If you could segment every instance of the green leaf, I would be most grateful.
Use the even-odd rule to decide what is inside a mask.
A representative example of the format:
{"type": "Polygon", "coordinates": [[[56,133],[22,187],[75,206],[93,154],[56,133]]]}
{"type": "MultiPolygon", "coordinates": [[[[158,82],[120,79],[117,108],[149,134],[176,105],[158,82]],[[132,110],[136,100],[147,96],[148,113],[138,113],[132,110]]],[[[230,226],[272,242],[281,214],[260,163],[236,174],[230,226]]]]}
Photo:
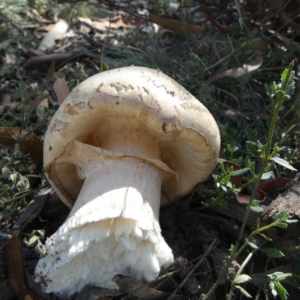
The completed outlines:
{"type": "Polygon", "coordinates": [[[251,206],[250,209],[254,212],[258,213],[262,213],[264,211],[262,207],[258,206],[251,206]]]}
{"type": "Polygon", "coordinates": [[[283,300],[287,300],[287,296],[288,294],[285,288],[282,286],[280,282],[274,282],[275,286],[276,289],[279,294],[281,299],[283,300]]]}
{"type": "Polygon", "coordinates": [[[281,80],[283,84],[284,82],[289,80],[289,78],[287,78],[287,76],[289,72],[288,68],[286,68],[283,72],[281,76],[281,80]]]}
{"type": "Polygon", "coordinates": [[[263,248],[265,249],[260,249],[261,252],[265,253],[268,257],[273,258],[283,257],[284,256],[283,252],[278,249],[274,248],[263,248]]]}
{"type": "Polygon", "coordinates": [[[297,276],[300,276],[300,261],[298,261],[295,263],[294,270],[297,276]]]}
{"type": "Polygon", "coordinates": [[[249,170],[249,168],[245,168],[241,169],[233,171],[231,175],[234,176],[239,176],[244,174],[248,172],[249,170]]]}
{"type": "Polygon", "coordinates": [[[223,185],[220,186],[220,187],[223,191],[223,192],[227,193],[227,188],[223,185]]]}
{"type": "Polygon", "coordinates": [[[294,79],[294,75],[295,75],[293,70],[294,62],[295,61],[292,61],[288,68],[284,70],[283,74],[282,72],[281,80],[283,85],[283,89],[287,95],[291,95],[294,91],[295,85],[294,79]]]}
{"type": "Polygon", "coordinates": [[[256,142],[246,141],[246,145],[248,152],[250,152],[252,155],[257,157],[260,156],[261,152],[262,152],[262,145],[259,140],[255,143],[256,142]]]}
{"type": "Polygon", "coordinates": [[[271,274],[267,274],[267,276],[271,279],[269,280],[276,282],[274,281],[279,281],[284,280],[289,277],[291,277],[294,275],[291,273],[285,273],[281,272],[277,271],[279,272],[275,272],[271,274]]]}
{"type": "Polygon", "coordinates": [[[288,226],[288,224],[286,223],[281,222],[277,222],[273,225],[277,227],[286,229],[288,226]]]}
{"type": "Polygon", "coordinates": [[[296,169],[292,166],[289,164],[289,162],[281,158],[277,157],[272,157],[271,160],[272,160],[276,163],[288,169],[293,171],[297,171],[297,169],[296,169]]]}
{"type": "Polygon", "coordinates": [[[275,286],[274,282],[270,282],[270,286],[271,292],[274,297],[276,297],[278,293],[275,287],[275,286]]]}
{"type": "Polygon", "coordinates": [[[287,210],[283,210],[275,214],[275,221],[282,221],[280,222],[286,221],[289,217],[288,211],[287,210]]]}
{"type": "Polygon", "coordinates": [[[259,200],[253,200],[252,202],[252,206],[257,206],[262,202],[259,200]]]}
{"type": "Polygon", "coordinates": [[[229,181],[231,177],[230,175],[227,175],[221,179],[220,184],[227,184],[229,181]]]}
{"type": "Polygon", "coordinates": [[[241,274],[236,277],[235,278],[233,282],[237,284],[243,283],[248,281],[252,279],[251,278],[249,275],[245,274],[241,274]]]}
{"type": "Polygon", "coordinates": [[[248,245],[253,249],[257,250],[260,248],[258,246],[251,242],[248,242],[248,245]]]}
{"type": "Polygon", "coordinates": [[[268,180],[272,178],[273,178],[274,174],[274,172],[273,171],[269,171],[264,173],[263,174],[261,180],[268,180]]]}
{"type": "Polygon", "coordinates": [[[292,219],[288,219],[287,218],[286,223],[291,224],[298,223],[299,221],[300,220],[292,219]]]}
{"type": "Polygon", "coordinates": [[[239,291],[240,289],[240,291],[244,296],[248,298],[252,298],[252,296],[244,289],[240,286],[237,285],[236,287],[239,291]]]}
{"type": "Polygon", "coordinates": [[[272,241],[272,239],[264,234],[263,233],[259,233],[260,237],[261,236],[268,241],[272,241]]]}

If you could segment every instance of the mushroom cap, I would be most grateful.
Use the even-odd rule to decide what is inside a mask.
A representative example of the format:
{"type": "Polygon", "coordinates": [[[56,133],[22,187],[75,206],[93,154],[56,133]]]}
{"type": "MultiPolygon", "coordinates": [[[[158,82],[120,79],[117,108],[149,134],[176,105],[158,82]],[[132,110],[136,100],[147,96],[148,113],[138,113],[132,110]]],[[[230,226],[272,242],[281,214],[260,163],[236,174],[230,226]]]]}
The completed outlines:
{"type": "Polygon", "coordinates": [[[103,72],[95,75],[80,83],[68,96],[57,111],[50,122],[44,141],[44,165],[47,176],[52,186],[64,203],[70,207],[74,205],[84,180],[78,178],[75,165],[68,163],[61,163],[55,167],[55,161],[70,142],[77,140],[94,146],[95,139],[90,138],[105,121],[111,118],[116,122],[120,118],[127,118],[130,125],[132,120],[146,128],[148,133],[156,140],[161,160],[171,169],[179,175],[179,182],[163,182],[162,187],[161,205],[163,206],[189,193],[195,185],[207,179],[211,174],[216,165],[220,147],[220,135],[216,121],[207,108],[178,83],[160,71],[142,67],[130,66],[103,72]]]}

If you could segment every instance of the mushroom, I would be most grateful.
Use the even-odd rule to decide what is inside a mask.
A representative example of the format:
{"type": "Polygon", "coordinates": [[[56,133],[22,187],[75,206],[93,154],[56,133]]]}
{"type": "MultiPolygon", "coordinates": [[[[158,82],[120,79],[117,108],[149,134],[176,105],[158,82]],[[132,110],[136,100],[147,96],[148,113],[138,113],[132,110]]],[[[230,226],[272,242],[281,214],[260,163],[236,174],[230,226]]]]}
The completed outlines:
{"type": "Polygon", "coordinates": [[[159,208],[187,194],[199,183],[207,179],[216,165],[216,159],[219,155],[220,139],[218,127],[213,117],[203,105],[178,83],[159,71],[141,67],[131,66],[108,71],[92,76],[77,86],[62,104],[50,122],[45,138],[44,147],[44,164],[46,175],[53,188],[64,203],[72,209],[65,223],[46,241],[46,255],[39,260],[35,272],[36,281],[41,283],[43,290],[65,296],[81,290],[86,285],[90,284],[108,288],[119,288],[111,279],[117,274],[133,276],[138,280],[152,281],[156,278],[162,266],[168,266],[174,259],[170,248],[162,237],[159,222],[159,208]]]}

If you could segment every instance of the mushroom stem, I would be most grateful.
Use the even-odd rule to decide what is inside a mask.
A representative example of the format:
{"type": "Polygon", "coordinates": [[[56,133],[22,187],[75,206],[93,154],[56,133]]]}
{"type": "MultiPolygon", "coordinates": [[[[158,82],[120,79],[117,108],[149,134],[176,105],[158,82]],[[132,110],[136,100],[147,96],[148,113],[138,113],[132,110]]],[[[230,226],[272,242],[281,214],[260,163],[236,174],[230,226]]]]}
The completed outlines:
{"type": "MultiPolygon", "coordinates": [[[[39,260],[35,273],[37,281],[41,282],[45,292],[57,292],[62,295],[69,295],[82,289],[85,285],[90,284],[108,288],[118,288],[116,284],[110,280],[117,274],[132,276],[139,280],[151,281],[156,278],[162,266],[166,266],[173,262],[173,256],[171,250],[162,237],[159,222],[160,193],[162,183],[166,180],[174,179],[174,173],[160,161],[123,155],[115,155],[109,158],[102,159],[101,163],[93,166],[82,167],[80,161],[77,166],[79,176],[85,179],[77,200],[71,211],[69,216],[59,230],[46,241],[47,255],[39,260]],[[74,268],[65,268],[67,264],[72,264],[74,268]]],[[[102,157],[105,151],[77,142],[69,147],[73,149],[79,147],[87,147],[102,157]]],[[[93,159],[94,163],[101,158],[93,159]]]]}

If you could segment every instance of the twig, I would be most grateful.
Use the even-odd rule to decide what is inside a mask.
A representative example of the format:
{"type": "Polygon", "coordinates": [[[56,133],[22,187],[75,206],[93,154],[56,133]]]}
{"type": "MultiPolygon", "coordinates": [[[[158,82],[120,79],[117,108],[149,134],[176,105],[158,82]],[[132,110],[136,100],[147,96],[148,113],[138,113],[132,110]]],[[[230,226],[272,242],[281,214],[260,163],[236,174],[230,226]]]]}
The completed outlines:
{"type": "Polygon", "coordinates": [[[203,72],[205,72],[215,67],[220,64],[224,61],[229,58],[233,55],[235,54],[244,47],[245,47],[246,43],[243,43],[242,45],[235,50],[230,53],[229,54],[225,56],[214,64],[206,68],[203,72]]]}
{"type": "Polygon", "coordinates": [[[106,37],[102,48],[100,62],[100,67],[99,72],[100,74],[103,70],[103,66],[104,54],[105,49],[109,36],[111,25],[111,17],[109,17],[109,26],[108,28],[106,37]]]}
{"type": "Polygon", "coordinates": [[[217,238],[215,238],[203,255],[200,258],[196,264],[192,269],[187,275],[184,279],[177,287],[173,292],[167,299],[168,300],[172,298],[177,293],[178,289],[182,288],[183,286],[189,278],[195,271],[203,260],[207,257],[210,252],[215,245],[217,241],[217,238]]]}

